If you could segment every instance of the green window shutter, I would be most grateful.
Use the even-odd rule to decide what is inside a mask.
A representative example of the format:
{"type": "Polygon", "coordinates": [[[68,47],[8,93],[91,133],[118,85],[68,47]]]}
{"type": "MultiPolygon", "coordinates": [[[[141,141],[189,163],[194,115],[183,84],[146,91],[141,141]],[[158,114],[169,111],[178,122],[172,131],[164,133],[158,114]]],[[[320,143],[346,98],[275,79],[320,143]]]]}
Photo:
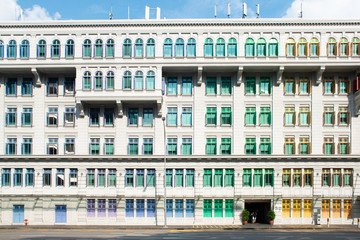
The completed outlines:
{"type": "Polygon", "coordinates": [[[204,169],[203,186],[206,187],[212,187],[212,169],[204,169]]]}
{"type": "Polygon", "coordinates": [[[221,94],[230,94],[232,93],[231,78],[232,77],[222,77],[221,80],[221,94]]]}
{"type": "Polygon", "coordinates": [[[252,185],[252,174],[251,169],[244,169],[243,172],[243,186],[247,186],[251,187],[252,185]]]}
{"type": "Polygon", "coordinates": [[[223,217],[223,200],[221,199],[215,199],[214,202],[214,217],[223,217]]]}
{"type": "Polygon", "coordinates": [[[203,217],[207,217],[206,218],[210,217],[211,219],[212,215],[212,200],[210,199],[204,199],[203,202],[203,217]]]}
{"type": "Polygon", "coordinates": [[[215,169],[214,182],[214,186],[217,187],[222,187],[223,185],[223,170],[221,169],[215,169]]]}
{"type": "Polygon", "coordinates": [[[206,118],[206,125],[216,125],[217,123],[217,108],[215,107],[207,107],[206,118]]]}
{"type": "Polygon", "coordinates": [[[217,86],[216,77],[208,77],[206,80],[206,94],[211,94],[209,95],[213,94],[211,95],[217,94],[217,86]]]}
{"type": "Polygon", "coordinates": [[[175,186],[178,187],[183,187],[183,169],[176,169],[175,172],[175,186]]]}
{"type": "Polygon", "coordinates": [[[173,170],[171,169],[166,169],[166,178],[165,183],[166,181],[166,186],[171,187],[172,185],[172,176],[173,170]]]}
{"type": "Polygon", "coordinates": [[[234,185],[234,169],[226,169],[225,172],[225,187],[228,186],[229,186],[233,187],[234,185]]]}
{"type": "Polygon", "coordinates": [[[186,169],[186,186],[189,187],[194,187],[194,169],[186,169]]]}
{"type": "Polygon", "coordinates": [[[225,217],[234,217],[234,204],[232,199],[226,199],[225,202],[225,217]]]}
{"type": "Polygon", "coordinates": [[[256,125],[256,107],[246,107],[245,120],[245,124],[248,125],[256,125]]]}
{"type": "Polygon", "coordinates": [[[262,187],[263,185],[262,173],[262,169],[254,169],[254,187],[262,187]]]}
{"type": "Polygon", "coordinates": [[[221,154],[224,155],[231,155],[231,138],[222,138],[221,141],[221,154]]]}
{"type": "Polygon", "coordinates": [[[217,139],[215,138],[207,138],[206,150],[206,154],[209,155],[216,155],[217,143],[217,139]]]}

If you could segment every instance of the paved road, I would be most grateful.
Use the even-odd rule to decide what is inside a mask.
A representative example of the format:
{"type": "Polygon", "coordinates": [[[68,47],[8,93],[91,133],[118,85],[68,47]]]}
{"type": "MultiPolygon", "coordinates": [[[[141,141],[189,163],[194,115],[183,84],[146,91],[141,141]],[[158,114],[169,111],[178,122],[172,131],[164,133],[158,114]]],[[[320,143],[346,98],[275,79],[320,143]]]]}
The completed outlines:
{"type": "Polygon", "coordinates": [[[292,230],[288,230],[280,232],[256,230],[252,231],[247,230],[233,231],[217,231],[187,230],[183,231],[171,230],[166,231],[162,230],[95,230],[91,229],[87,230],[29,230],[23,229],[13,230],[0,230],[0,239],[9,240],[82,240],[92,240],[109,239],[113,240],[117,239],[126,240],[169,240],[184,239],[195,240],[202,239],[211,240],[215,239],[224,240],[255,240],[259,239],[264,240],[308,240],[312,239],[321,240],[328,240],[332,239],[339,240],[360,240],[360,233],[355,231],[341,232],[310,231],[308,232],[292,230]]]}

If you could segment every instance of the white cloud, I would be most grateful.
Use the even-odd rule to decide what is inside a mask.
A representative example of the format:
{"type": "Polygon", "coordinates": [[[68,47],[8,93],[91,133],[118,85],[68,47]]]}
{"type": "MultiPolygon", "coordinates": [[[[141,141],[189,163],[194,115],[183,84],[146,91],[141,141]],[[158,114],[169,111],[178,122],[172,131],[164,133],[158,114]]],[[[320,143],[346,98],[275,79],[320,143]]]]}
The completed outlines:
{"type": "Polygon", "coordinates": [[[33,21],[56,20],[62,17],[57,11],[52,17],[50,14],[46,9],[38,5],[33,5],[32,8],[23,9],[17,2],[19,0],[0,0],[0,21],[13,21],[21,19],[25,21],[33,21]],[[22,18],[21,17],[21,13],[23,13],[22,18]]]}
{"type": "Polygon", "coordinates": [[[360,0],[294,0],[289,9],[288,8],[284,17],[287,18],[297,18],[299,12],[301,8],[301,3],[302,1],[303,18],[328,19],[339,19],[360,18],[359,12],[360,6],[360,0]]]}

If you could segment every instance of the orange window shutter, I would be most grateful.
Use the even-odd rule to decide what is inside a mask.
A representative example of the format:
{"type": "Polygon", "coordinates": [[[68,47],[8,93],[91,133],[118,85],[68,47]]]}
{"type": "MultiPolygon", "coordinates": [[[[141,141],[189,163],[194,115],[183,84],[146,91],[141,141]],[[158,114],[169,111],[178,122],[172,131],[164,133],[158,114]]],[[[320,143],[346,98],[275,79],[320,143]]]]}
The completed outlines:
{"type": "Polygon", "coordinates": [[[285,48],[286,46],[286,56],[290,55],[288,53],[288,44],[287,42],[285,48]]]}
{"type": "Polygon", "coordinates": [[[346,46],[346,55],[349,56],[349,43],[347,43],[346,46]]]}
{"type": "Polygon", "coordinates": [[[320,54],[320,45],[321,44],[317,43],[317,56],[321,55],[320,54]]]}
{"type": "Polygon", "coordinates": [[[337,44],[334,44],[334,48],[335,54],[333,55],[337,56],[338,54],[338,48],[337,44]]]}
{"type": "Polygon", "coordinates": [[[323,125],[325,125],[325,111],[323,114],[323,125]]]}

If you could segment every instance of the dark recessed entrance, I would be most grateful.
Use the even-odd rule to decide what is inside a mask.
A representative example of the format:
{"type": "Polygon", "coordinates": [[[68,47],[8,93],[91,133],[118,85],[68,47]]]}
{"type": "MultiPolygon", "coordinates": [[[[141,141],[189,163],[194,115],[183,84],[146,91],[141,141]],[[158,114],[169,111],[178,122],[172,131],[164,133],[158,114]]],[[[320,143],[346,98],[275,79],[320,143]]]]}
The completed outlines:
{"type": "MultiPolygon", "coordinates": [[[[256,214],[256,223],[268,223],[266,216],[267,212],[271,209],[271,200],[245,200],[245,209],[247,209],[250,213],[251,215],[252,213],[256,214]]],[[[250,216],[249,223],[251,223],[251,218],[250,216]]]]}

